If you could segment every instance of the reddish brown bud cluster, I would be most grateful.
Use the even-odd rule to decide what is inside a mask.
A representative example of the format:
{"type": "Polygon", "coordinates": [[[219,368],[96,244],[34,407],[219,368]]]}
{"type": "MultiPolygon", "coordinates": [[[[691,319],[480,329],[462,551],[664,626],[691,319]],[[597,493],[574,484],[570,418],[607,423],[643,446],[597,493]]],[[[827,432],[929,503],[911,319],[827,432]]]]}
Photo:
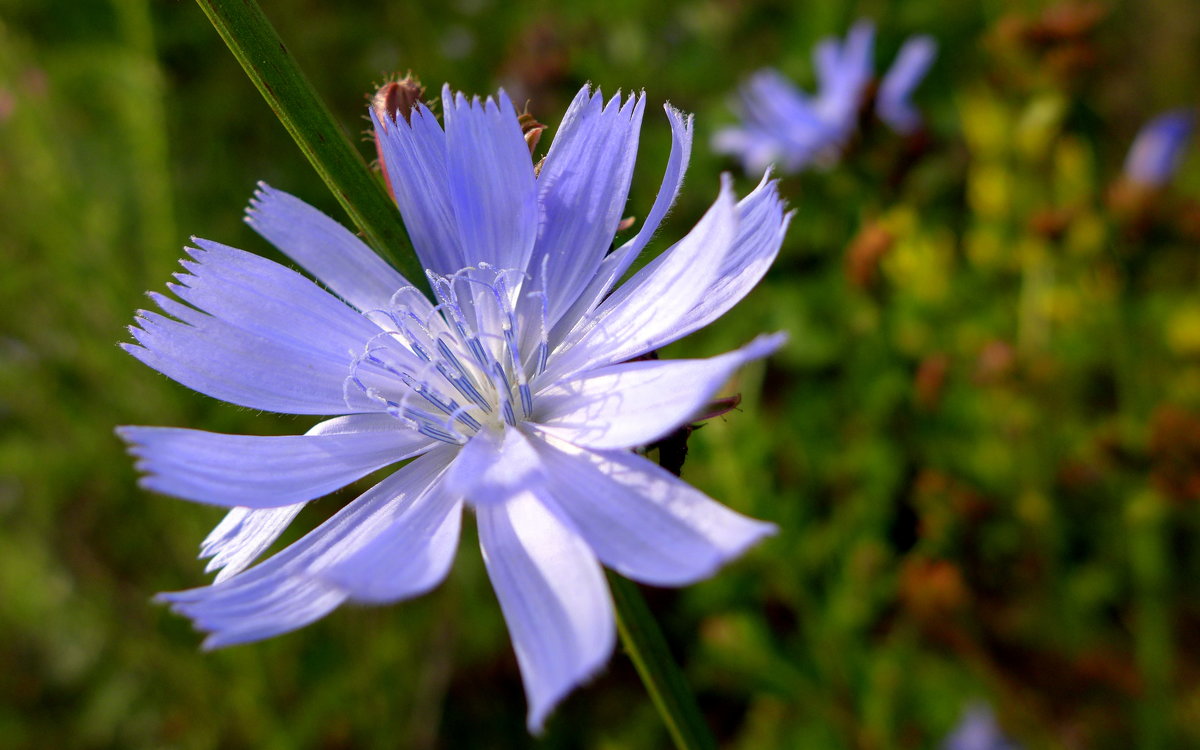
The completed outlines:
{"type": "Polygon", "coordinates": [[[1163,405],[1158,408],[1152,417],[1149,450],[1151,461],[1151,480],[1157,490],[1167,497],[1177,502],[1193,502],[1200,498],[1200,418],[1193,412],[1171,405],[1163,405]]]}
{"type": "Polygon", "coordinates": [[[917,620],[924,623],[938,623],[964,610],[970,602],[970,593],[960,570],[953,562],[917,556],[906,559],[900,574],[899,587],[900,598],[906,610],[917,620]]]}
{"type": "Polygon", "coordinates": [[[1141,234],[1158,220],[1164,190],[1160,187],[1139,183],[1122,175],[1110,185],[1106,195],[1107,205],[1123,228],[1134,234],[1141,234]]]}
{"type": "Polygon", "coordinates": [[[914,379],[913,386],[914,398],[918,406],[925,411],[933,411],[939,403],[948,378],[950,365],[950,359],[945,353],[938,353],[925,357],[919,364],[914,379]]]}
{"type": "Polygon", "coordinates": [[[999,383],[1007,379],[1016,371],[1017,361],[1017,353],[1015,348],[1008,342],[1001,340],[992,340],[983,346],[978,355],[974,377],[976,383],[986,385],[999,383]]]}
{"type": "Polygon", "coordinates": [[[425,89],[411,72],[398,80],[385,83],[372,97],[371,106],[380,122],[386,127],[389,122],[396,123],[401,115],[406,122],[410,122],[411,114],[417,103],[424,99],[425,89]]]}
{"type": "Polygon", "coordinates": [[[1082,41],[1089,37],[1108,11],[1101,3],[1072,0],[1047,8],[1040,17],[1028,23],[1022,30],[1023,39],[1029,44],[1044,46],[1082,41]]]}
{"type": "Polygon", "coordinates": [[[993,42],[1003,49],[1022,49],[1038,57],[1051,72],[1066,80],[1095,67],[1099,62],[1099,55],[1093,38],[1096,28],[1109,12],[1105,5],[1087,0],[1068,0],[1046,9],[1040,16],[1032,18],[1016,14],[1008,15],[997,24],[993,42]]]}
{"type": "Polygon", "coordinates": [[[525,140],[529,148],[531,155],[534,153],[546,126],[538,121],[529,111],[527,103],[525,110],[518,117],[518,122],[521,128],[525,140]]]}
{"type": "Polygon", "coordinates": [[[873,286],[878,276],[878,268],[881,261],[893,247],[895,240],[894,234],[879,223],[872,223],[865,226],[851,242],[845,257],[845,273],[852,284],[863,289],[873,286]]]}
{"type": "Polygon", "coordinates": [[[1079,212],[1071,208],[1056,208],[1048,207],[1034,211],[1027,222],[1030,232],[1054,242],[1061,241],[1079,212]]]}
{"type": "MultiPolygon", "coordinates": [[[[411,123],[411,114],[416,105],[423,100],[425,89],[411,71],[402,78],[384,83],[370,98],[372,110],[381,127],[385,129],[391,124],[398,124],[399,117],[403,117],[406,123],[411,123]]],[[[377,162],[389,194],[395,200],[395,195],[380,146],[376,138],[377,162]]]]}

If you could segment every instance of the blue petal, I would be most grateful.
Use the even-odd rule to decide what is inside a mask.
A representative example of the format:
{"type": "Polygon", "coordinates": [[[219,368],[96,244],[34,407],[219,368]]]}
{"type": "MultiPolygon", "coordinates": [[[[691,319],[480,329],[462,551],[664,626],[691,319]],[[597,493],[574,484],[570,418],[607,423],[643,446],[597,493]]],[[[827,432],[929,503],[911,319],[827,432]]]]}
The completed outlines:
{"type": "Polygon", "coordinates": [[[335,420],[343,429],[336,433],[321,425],[308,435],[262,436],[220,434],[188,429],[155,427],[120,427],[117,433],[130,444],[130,452],[138,458],[137,469],[148,473],[140,482],[144,488],[193,501],[227,507],[271,508],[317,499],[387,465],[410,458],[429,449],[433,442],[387,415],[356,415],[335,420]],[[391,429],[379,429],[381,423],[391,429]]]}
{"type": "Polygon", "coordinates": [[[737,513],[711,499],[647,459],[626,451],[595,452],[540,443],[536,444],[546,466],[547,488],[557,505],[603,564],[630,578],[650,585],[675,586],[690,584],[713,575],[719,567],[778,530],[773,524],[757,521],[737,513]]]}
{"type": "Polygon", "coordinates": [[[833,42],[821,43],[814,51],[820,88],[814,106],[819,118],[827,128],[827,143],[832,146],[840,146],[854,129],[860,104],[872,76],[873,62],[874,26],[868,21],[860,21],[851,28],[844,43],[840,47],[833,42]]]}
{"type": "Polygon", "coordinates": [[[601,668],[610,656],[615,638],[611,599],[600,567],[586,543],[529,492],[521,492],[505,502],[483,505],[476,508],[481,548],[487,569],[509,629],[529,703],[528,724],[531,731],[539,732],[549,712],[569,691],[601,668]]]}
{"type": "Polygon", "coordinates": [[[766,356],[783,344],[786,336],[778,334],[760,338],[743,348],[711,359],[625,362],[589,372],[586,376],[557,384],[537,394],[534,419],[547,433],[577,445],[595,449],[628,448],[652,443],[698,415],[735,370],[747,362],[766,356]]]}
{"type": "Polygon", "coordinates": [[[375,364],[353,364],[366,346],[378,338],[379,360],[415,367],[415,357],[400,346],[391,346],[379,327],[296,272],[252,254],[207,241],[198,241],[203,250],[191,250],[196,260],[182,263],[191,273],[177,274],[180,284],[169,285],[181,297],[207,313],[152,293],[151,298],[176,321],[153,312],[139,311],[138,326],[130,329],[140,346],[125,344],[124,348],[146,364],[185,385],[203,393],[239,405],[284,413],[329,415],[382,410],[383,406],[360,390],[344,388],[352,373],[364,387],[383,392],[396,387],[396,379],[375,364]]]}
{"type": "Polygon", "coordinates": [[[373,111],[371,115],[389,182],[415,249],[424,267],[440,274],[451,274],[469,264],[465,258],[452,203],[447,165],[447,139],[435,117],[424,104],[419,104],[411,111],[410,120],[380,121],[373,111]]]}
{"type": "MultiPolygon", "coordinates": [[[[744,171],[749,174],[763,173],[772,165],[785,157],[780,139],[759,127],[746,125],[747,126],[730,126],[719,129],[713,134],[710,144],[715,153],[735,156],[742,164],[744,171]]],[[[788,162],[797,164],[796,169],[804,165],[794,158],[788,162]]]]}
{"type": "Polygon", "coordinates": [[[353,555],[386,529],[418,498],[424,494],[454,456],[454,447],[438,447],[408,464],[353,501],[307,535],[265,561],[218,584],[190,590],[160,594],[158,598],[171,603],[173,610],[192,619],[196,627],[211,634],[204,645],[213,648],[263,639],[299,628],[327,614],[348,598],[349,592],[321,577],[322,572],[353,555]]]}
{"type": "Polygon", "coordinates": [[[909,100],[912,92],[926,74],[937,54],[937,44],[930,36],[921,36],[908,39],[899,52],[893,64],[880,84],[876,102],[876,109],[879,115],[892,129],[901,134],[911,133],[920,125],[921,117],[909,100]]]}
{"type": "Polygon", "coordinates": [[[798,170],[829,145],[832,137],[829,124],[815,108],[822,102],[812,100],[774,69],[767,68],[755,72],[739,90],[735,108],[742,114],[744,127],[722,131],[714,139],[714,144],[720,152],[738,156],[749,173],[763,172],[773,161],[781,161],[789,170],[798,170]]]}
{"type": "Polygon", "coordinates": [[[692,117],[666,105],[665,110],[671,127],[672,143],[668,162],[656,200],[637,234],[624,245],[605,257],[592,280],[550,332],[550,345],[555,347],[580,320],[603,300],[649,242],[677,197],[688,167],[693,136],[692,117]]]}
{"type": "Polygon", "coordinates": [[[446,129],[447,169],[450,199],[467,265],[486,263],[505,269],[526,270],[538,229],[536,190],[532,161],[512,104],[507,95],[501,90],[498,103],[489,97],[484,103],[475,98],[469,102],[461,93],[453,96],[446,86],[442,96],[446,129]]]}
{"type": "MultiPolygon", "coordinates": [[[[286,528],[306,503],[296,503],[285,507],[255,509],[240,507],[232,508],[201,544],[201,558],[211,558],[205,569],[207,573],[219,570],[213,582],[219,583],[238,573],[249,565],[270,546],[286,528]]],[[[330,434],[351,431],[393,431],[396,425],[394,418],[381,414],[342,416],[321,422],[308,431],[307,435],[330,434]]]]}
{"type": "Polygon", "coordinates": [[[974,703],[965,710],[957,726],[942,742],[939,750],[1020,750],[1019,746],[1009,741],[998,724],[990,707],[982,703],[974,703]]]}
{"type": "Polygon", "coordinates": [[[178,284],[168,284],[168,288],[188,304],[249,332],[307,347],[318,346],[323,350],[340,354],[360,350],[367,341],[381,332],[378,326],[300,274],[265,258],[211,241],[195,239],[200,249],[188,249],[195,261],[185,260],[181,263],[188,272],[175,274],[178,284]]]}
{"type": "Polygon", "coordinates": [[[536,455],[523,432],[517,428],[506,428],[501,436],[488,429],[480,431],[469,440],[447,471],[443,481],[446,491],[456,497],[463,497],[474,505],[502,501],[539,480],[541,468],[536,455]]]}
{"type": "Polygon", "coordinates": [[[320,573],[320,577],[346,592],[351,600],[358,602],[385,603],[421,595],[435,587],[445,578],[454,560],[458,544],[462,513],[462,501],[447,494],[435,484],[371,541],[353,554],[320,573]]]}
{"type": "MultiPolygon", "coordinates": [[[[140,311],[136,327],[129,328],[138,344],[122,344],[124,349],[145,364],[187,387],[215,398],[246,407],[282,413],[322,415],[345,414],[383,409],[365,397],[343,388],[350,369],[351,356],[339,362],[309,349],[292,346],[243,331],[210,316],[198,317],[188,323],[179,322],[148,311],[140,311]]],[[[171,300],[155,297],[164,308],[172,308],[171,300]]],[[[189,308],[179,305],[180,313],[189,308]]]]}
{"type": "Polygon", "coordinates": [[[594,276],[599,264],[611,245],[626,202],[636,157],[645,96],[630,97],[623,106],[618,95],[604,107],[600,90],[589,96],[585,86],[579,93],[564,117],[537,180],[539,206],[542,212],[541,227],[530,265],[534,288],[545,289],[548,296],[548,323],[556,321],[594,276]]]}
{"type": "Polygon", "coordinates": [[[219,583],[235,575],[247,567],[272,544],[307,503],[297,503],[289,506],[257,509],[238,507],[231,509],[201,544],[200,558],[211,558],[205,569],[206,572],[219,571],[213,582],[219,583]]]}
{"type": "Polygon", "coordinates": [[[1126,176],[1134,181],[1151,186],[1161,186],[1171,179],[1179,167],[1196,119],[1196,110],[1188,108],[1175,110],[1159,115],[1144,125],[1138,134],[1127,156],[1124,168],[1126,176]]]}
{"type": "Polygon", "coordinates": [[[719,198],[692,231],[613,292],[593,313],[589,315],[552,356],[540,383],[552,383],[599,366],[625,361],[674,339],[684,316],[697,304],[701,296],[712,284],[721,263],[737,235],[736,209],[729,179],[724,175],[719,198]]]}
{"type": "Polygon", "coordinates": [[[822,125],[813,106],[813,101],[775,69],[765,68],[754,73],[739,92],[739,100],[743,114],[747,121],[762,131],[774,133],[792,147],[809,147],[822,125]]]}
{"type": "Polygon", "coordinates": [[[842,48],[840,40],[836,37],[831,36],[820,39],[813,48],[812,56],[818,87],[823,89],[837,85],[842,70],[842,48]]]}
{"type": "Polygon", "coordinates": [[[725,257],[712,284],[681,322],[676,338],[704,327],[722,315],[743,298],[762,278],[778,254],[792,215],[783,213],[783,203],[778,194],[777,184],[767,173],[755,190],[738,203],[738,234],[725,257]]]}
{"type": "Polygon", "coordinates": [[[620,249],[622,257],[617,278],[625,271],[650,240],[675,201],[688,168],[694,132],[692,115],[684,113],[668,104],[663,106],[671,128],[672,142],[667,166],[655,202],[637,234],[620,249]]]}
{"type": "MultiPolygon", "coordinates": [[[[784,215],[782,202],[778,195],[777,186],[768,173],[753,192],[737,204],[737,235],[722,257],[718,268],[707,287],[691,295],[694,300],[690,309],[683,313],[680,308],[671,308],[660,321],[664,326],[657,335],[655,349],[703,327],[722,315],[745,296],[761,279],[778,253],[792,214],[784,215]],[[664,325],[673,320],[673,325],[664,325]]],[[[585,319],[573,334],[577,337],[584,333],[591,319],[585,319]]],[[[720,248],[714,246],[708,249],[712,254],[720,254],[720,248]]],[[[640,273],[645,273],[658,263],[657,259],[640,273]]],[[[563,362],[572,361],[572,366],[579,364],[568,355],[563,362]]],[[[635,276],[622,289],[635,282],[635,276]]]]}
{"type": "Polygon", "coordinates": [[[364,312],[388,306],[397,291],[411,284],[346,228],[323,213],[295,197],[260,182],[246,214],[246,222],[266,239],[300,265],[349,304],[364,312]]]}

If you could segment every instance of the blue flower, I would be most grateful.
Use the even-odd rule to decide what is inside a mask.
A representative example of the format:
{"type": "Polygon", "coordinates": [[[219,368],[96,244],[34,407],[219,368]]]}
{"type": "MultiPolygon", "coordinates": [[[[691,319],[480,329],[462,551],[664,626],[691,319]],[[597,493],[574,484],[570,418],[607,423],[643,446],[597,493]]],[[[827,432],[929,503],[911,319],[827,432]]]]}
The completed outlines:
{"type": "Polygon", "coordinates": [[[1153,187],[1160,187],[1168,182],[1178,169],[1195,123],[1196,114],[1194,109],[1178,109],[1159,115],[1144,125],[1133,142],[1125,162],[1124,171],[1127,178],[1133,182],[1153,187]]]}
{"type": "Polygon", "coordinates": [[[986,704],[979,703],[968,706],[956,728],[944,739],[940,750],[1019,750],[1019,746],[1012,743],[1006,738],[996,722],[993,712],[986,704]]]}
{"type": "Polygon", "coordinates": [[[374,117],[375,131],[397,203],[437,299],[433,304],[344,227],[296,198],[262,184],[248,212],[247,222],[323,286],[271,260],[198,238],[167,296],[150,294],[162,312],[140,311],[128,351],[147,365],[190,388],[236,405],[288,414],[329,416],[303,435],[259,437],[160,427],[122,427],[149,490],[231,509],[201,546],[218,575],[212,586],[161,595],[208,636],[207,647],[259,640],[302,627],[347,602],[387,603],[425,593],[444,579],[455,554],[464,507],[474,510],[484,560],[512,637],[529,703],[528,724],[535,731],[561,697],[607,662],[614,643],[614,621],[602,564],[640,582],[674,586],[699,581],[775,530],[774,526],[736,514],[629,449],[654,442],[696,416],[736,368],[779,347],[782,335],[761,337],[746,347],[711,359],[631,361],[722,316],[757,283],[777,253],[789,219],[770,180],[738,202],[725,178],[716,202],[691,232],[618,286],[674,201],[686,170],[693,133],[691,118],[667,106],[674,141],[661,190],[640,232],[609,253],[629,191],[645,96],[603,98],[585,87],[574,99],[538,172],[508,97],[469,99],[443,89],[444,129],[426,106],[374,117]],[[412,458],[295,543],[249,568],[307,503],[370,473],[412,458]]]}
{"type": "MultiPolygon", "coordinates": [[[[814,98],[806,95],[777,71],[769,68],[755,72],[739,90],[734,105],[743,123],[718,130],[711,143],[716,151],[738,157],[748,172],[760,172],[776,162],[787,172],[798,172],[813,163],[826,166],[836,163],[846,144],[857,130],[859,114],[867,100],[873,76],[874,27],[869,21],[860,21],[851,29],[843,43],[828,37],[817,44],[813,54],[819,90],[814,98]]],[[[936,57],[936,43],[927,36],[910,38],[901,49],[891,70],[882,78],[875,100],[876,113],[894,130],[907,135],[920,127],[921,118],[908,99],[936,57]]]]}

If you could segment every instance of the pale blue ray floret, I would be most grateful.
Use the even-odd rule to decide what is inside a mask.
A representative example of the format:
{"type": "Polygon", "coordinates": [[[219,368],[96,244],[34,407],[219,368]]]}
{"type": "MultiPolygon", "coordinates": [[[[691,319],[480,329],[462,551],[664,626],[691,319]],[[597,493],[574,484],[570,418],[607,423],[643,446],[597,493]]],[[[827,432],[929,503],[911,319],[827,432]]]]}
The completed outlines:
{"type": "Polygon", "coordinates": [[[1197,110],[1185,108],[1174,110],[1158,115],[1143,126],[1137,135],[1127,155],[1124,167],[1125,176],[1133,182],[1151,187],[1160,187],[1166,184],[1178,170],[1183,158],[1195,124],[1197,110]]]}
{"type": "Polygon", "coordinates": [[[696,417],[737,367],[780,347],[783,335],[763,336],[734,352],[701,360],[632,360],[705,326],[745,296],[773,262],[789,220],[770,178],[739,202],[724,177],[717,200],[692,231],[618,286],[676,198],[687,166],[693,133],[691,117],[666,106],[673,141],[660,192],[639,232],[610,253],[630,187],[645,96],[603,98],[585,86],[571,104],[540,169],[536,170],[509,97],[470,99],[443,89],[444,127],[422,103],[405,118],[398,112],[372,114],[386,175],[436,299],[430,300],[341,225],[291,195],[261,184],[248,211],[248,223],[318,281],[250,253],[198,238],[167,296],[151,294],[161,312],[140,311],[127,350],[142,362],[190,388],[231,403],[264,411],[329,417],[303,435],[262,437],[159,427],[120,427],[151,490],[231,509],[201,546],[217,576],[213,585],[161,596],[208,634],[210,648],[251,641],[301,628],[346,602],[390,602],[422,594],[443,580],[454,557],[464,508],[474,510],[484,560],[510,632],[529,702],[528,726],[536,731],[558,700],[607,662],[614,643],[613,608],[601,564],[643,583],[678,586],[701,580],[775,530],[715,502],[631,449],[653,443],[696,417]],[[251,567],[307,503],[377,470],[412,459],[294,543],[251,567]]]}
{"type": "MultiPolygon", "coordinates": [[[[857,128],[873,77],[874,26],[868,21],[860,21],[851,28],[844,42],[832,37],[821,40],[812,52],[818,87],[816,95],[808,95],[771,67],[755,72],[739,89],[733,106],[743,120],[738,124],[717,130],[711,143],[715,151],[737,157],[749,173],[760,173],[773,163],[786,172],[798,172],[812,165],[825,166],[835,164],[857,128]]],[[[908,39],[880,83],[874,99],[875,113],[896,132],[906,136],[921,127],[921,117],[910,100],[913,91],[924,77],[937,54],[936,42],[926,35],[908,39]]]]}
{"type": "Polygon", "coordinates": [[[1020,746],[1012,742],[1007,738],[998,724],[991,708],[986,703],[976,702],[966,707],[958,724],[943,740],[939,750],[1021,750],[1020,746]]]}

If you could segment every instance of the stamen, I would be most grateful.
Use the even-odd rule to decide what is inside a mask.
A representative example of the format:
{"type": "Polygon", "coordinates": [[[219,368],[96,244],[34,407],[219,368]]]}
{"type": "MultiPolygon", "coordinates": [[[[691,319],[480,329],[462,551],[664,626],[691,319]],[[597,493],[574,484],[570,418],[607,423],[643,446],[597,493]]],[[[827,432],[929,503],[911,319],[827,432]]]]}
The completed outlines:
{"type": "Polygon", "coordinates": [[[491,406],[479,391],[476,385],[470,378],[465,368],[446,342],[439,336],[437,343],[439,353],[450,362],[456,373],[455,377],[447,376],[447,378],[463,395],[486,411],[491,413],[491,406]]]}
{"type": "Polygon", "coordinates": [[[510,425],[515,425],[517,421],[510,402],[511,390],[511,386],[507,377],[501,365],[495,361],[492,372],[504,387],[499,393],[501,402],[502,411],[506,422],[510,425]]]}
{"type": "Polygon", "coordinates": [[[531,389],[527,383],[521,383],[518,387],[523,414],[523,418],[527,419],[531,417],[533,413],[533,406],[531,389]]]}
{"type": "MultiPolygon", "coordinates": [[[[527,275],[520,271],[501,269],[483,263],[445,276],[426,271],[438,304],[417,304],[411,295],[418,293],[408,286],[392,295],[390,308],[367,313],[385,329],[365,343],[362,353],[352,356],[351,371],[343,385],[345,401],[350,408],[354,390],[383,405],[387,413],[432,439],[461,445],[490,421],[494,428],[500,420],[511,426],[533,415],[533,396],[529,385],[530,367],[521,361],[522,341],[509,283],[509,274],[527,275]],[[384,373],[394,378],[399,401],[390,400],[381,391],[366,384],[359,369],[368,364],[375,378],[384,373]]],[[[544,368],[548,352],[546,328],[547,306],[544,294],[537,293],[540,300],[539,340],[535,358],[539,373],[544,368]]],[[[384,386],[390,395],[394,389],[384,386]]]]}

